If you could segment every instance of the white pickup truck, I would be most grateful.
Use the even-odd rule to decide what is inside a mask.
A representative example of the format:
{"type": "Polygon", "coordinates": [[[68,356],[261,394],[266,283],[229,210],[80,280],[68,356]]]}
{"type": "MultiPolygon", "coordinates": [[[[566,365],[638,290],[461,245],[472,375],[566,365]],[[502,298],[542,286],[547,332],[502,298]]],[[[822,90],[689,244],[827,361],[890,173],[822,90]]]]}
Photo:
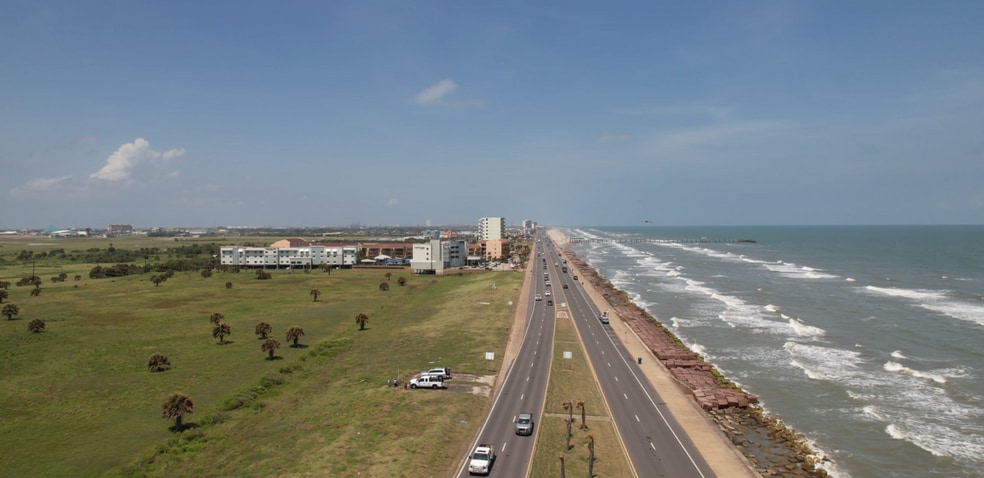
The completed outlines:
{"type": "Polygon", "coordinates": [[[472,475],[476,474],[487,475],[489,474],[493,463],[495,459],[494,445],[488,444],[478,444],[471,456],[469,463],[469,474],[472,475]]]}
{"type": "Polygon", "coordinates": [[[422,388],[430,388],[435,389],[442,388],[447,388],[442,378],[437,376],[424,375],[410,380],[409,384],[409,388],[413,389],[422,388]]]}

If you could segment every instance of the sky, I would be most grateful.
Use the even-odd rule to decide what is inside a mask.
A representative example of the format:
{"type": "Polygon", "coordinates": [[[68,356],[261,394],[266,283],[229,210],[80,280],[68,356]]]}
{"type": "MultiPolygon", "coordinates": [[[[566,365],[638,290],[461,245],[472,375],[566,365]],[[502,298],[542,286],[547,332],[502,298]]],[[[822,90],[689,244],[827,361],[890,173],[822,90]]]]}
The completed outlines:
{"type": "Polygon", "coordinates": [[[480,217],[503,216],[510,225],[529,219],[556,226],[984,224],[984,1],[619,1],[265,1],[0,1],[0,229],[131,225],[138,227],[417,225],[477,224],[480,217]]]}

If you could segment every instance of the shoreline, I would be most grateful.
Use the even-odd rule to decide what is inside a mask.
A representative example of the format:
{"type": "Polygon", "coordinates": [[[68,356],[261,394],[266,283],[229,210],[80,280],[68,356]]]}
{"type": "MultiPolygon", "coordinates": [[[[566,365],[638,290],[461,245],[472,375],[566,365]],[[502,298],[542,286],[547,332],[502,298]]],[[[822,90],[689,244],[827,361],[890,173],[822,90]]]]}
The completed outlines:
{"type": "Polygon", "coordinates": [[[682,426],[717,476],[754,476],[771,477],[794,476],[823,478],[830,476],[819,466],[823,460],[809,445],[802,435],[785,426],[781,420],[766,413],[758,403],[758,397],[743,391],[688,348],[654,317],[634,303],[625,292],[618,289],[570,250],[562,232],[557,229],[548,229],[547,234],[567,260],[572,275],[576,274],[585,291],[600,310],[608,310],[612,329],[616,331],[629,351],[635,356],[644,359],[640,369],[664,400],[674,417],[682,426]]]}

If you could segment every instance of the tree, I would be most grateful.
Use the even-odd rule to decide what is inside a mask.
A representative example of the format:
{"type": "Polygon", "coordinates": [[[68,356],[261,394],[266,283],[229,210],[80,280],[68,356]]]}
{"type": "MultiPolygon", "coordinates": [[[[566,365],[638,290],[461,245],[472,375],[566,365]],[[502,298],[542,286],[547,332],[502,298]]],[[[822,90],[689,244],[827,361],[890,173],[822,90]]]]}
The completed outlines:
{"type": "Polygon", "coordinates": [[[167,279],[165,276],[161,275],[153,275],[150,280],[155,286],[155,287],[166,281],[167,279]]]}
{"type": "Polygon", "coordinates": [[[233,286],[232,282],[227,282],[226,281],[225,286],[227,289],[231,289],[233,286]]]}
{"type": "Polygon", "coordinates": [[[386,272],[385,274],[385,278],[388,282],[391,279],[392,273],[390,272],[386,272]]]}
{"type": "Polygon", "coordinates": [[[365,329],[365,325],[366,323],[369,319],[367,315],[363,313],[359,313],[356,317],[356,321],[359,325],[359,330],[361,331],[365,329]]]}
{"type": "Polygon", "coordinates": [[[389,289],[389,285],[387,282],[383,282],[379,284],[379,290],[382,291],[388,291],[389,289]]]}
{"type": "Polygon", "coordinates": [[[561,454],[560,456],[559,454],[560,468],[560,478],[565,478],[565,458],[563,454],[561,454]]]}
{"type": "Polygon", "coordinates": [[[313,301],[317,301],[321,291],[316,288],[312,288],[309,294],[313,297],[313,301]]]}
{"type": "Polygon", "coordinates": [[[150,372],[160,372],[168,370],[171,366],[169,359],[166,355],[159,353],[155,353],[149,357],[147,365],[150,372]]]}
{"type": "Polygon", "coordinates": [[[398,285],[403,286],[405,286],[407,280],[403,277],[399,277],[397,281],[398,285]]]}
{"type": "Polygon", "coordinates": [[[28,325],[28,330],[34,333],[39,333],[44,331],[46,325],[44,320],[40,319],[33,319],[28,325]]]}
{"type": "Polygon", "coordinates": [[[272,332],[272,327],[269,323],[261,322],[256,325],[255,330],[255,334],[260,335],[260,340],[267,339],[267,335],[272,332]]]}
{"type": "Polygon", "coordinates": [[[201,271],[201,274],[202,278],[208,278],[212,277],[213,273],[211,269],[205,269],[201,271]]]}
{"type": "Polygon", "coordinates": [[[185,414],[192,414],[194,406],[192,400],[182,393],[172,393],[165,401],[162,405],[162,418],[175,420],[174,430],[179,431],[183,429],[182,419],[185,414]]]}
{"type": "Polygon", "coordinates": [[[577,408],[581,409],[581,424],[580,429],[586,429],[586,413],[584,401],[579,399],[576,403],[577,408]]]}
{"type": "Polygon", "coordinates": [[[275,356],[274,355],[275,351],[280,348],[280,342],[272,338],[270,338],[265,340],[261,346],[261,350],[269,353],[269,360],[274,360],[275,356]]]}
{"type": "Polygon", "coordinates": [[[588,433],[587,437],[588,441],[587,445],[588,451],[588,477],[593,477],[593,467],[595,459],[595,453],[594,439],[592,435],[588,433]]]}
{"type": "Polygon", "coordinates": [[[573,412],[573,405],[571,401],[564,401],[562,404],[563,408],[569,412],[569,416],[566,422],[566,439],[565,450],[570,450],[571,447],[570,442],[572,434],[571,431],[573,420],[572,416],[573,412]]]}
{"type": "Polygon", "coordinates": [[[305,335],[303,329],[299,326],[294,325],[289,328],[286,333],[286,341],[293,341],[293,347],[298,347],[298,341],[300,337],[305,335]]]}
{"type": "Polygon", "coordinates": [[[30,296],[35,297],[40,295],[42,289],[38,288],[40,287],[36,287],[33,289],[31,289],[30,294],[30,296]]]}
{"type": "Polygon", "coordinates": [[[68,276],[67,273],[61,272],[58,276],[60,282],[62,282],[66,281],[68,276]]]}
{"type": "Polygon", "coordinates": [[[218,325],[224,318],[224,315],[220,313],[212,313],[209,318],[210,322],[214,325],[218,325]]]}
{"type": "Polygon", "coordinates": [[[224,323],[215,325],[212,332],[213,338],[219,338],[219,344],[225,344],[224,337],[231,334],[231,327],[227,324],[224,323]]]}
{"type": "Polygon", "coordinates": [[[571,431],[573,422],[570,420],[566,420],[566,433],[565,437],[566,439],[565,446],[565,450],[569,450],[572,448],[570,442],[572,437],[572,433],[571,431]]]}
{"type": "Polygon", "coordinates": [[[20,311],[19,307],[13,303],[8,303],[3,306],[2,312],[0,310],[0,315],[6,316],[8,320],[12,320],[14,316],[19,315],[20,311]]]}
{"type": "Polygon", "coordinates": [[[82,278],[82,276],[80,275],[75,275],[74,277],[74,281],[80,281],[82,278]]]}
{"type": "Polygon", "coordinates": [[[260,269],[256,270],[256,279],[261,280],[266,280],[271,279],[272,275],[264,270],[260,269]]]}
{"type": "Polygon", "coordinates": [[[4,302],[2,301],[9,297],[9,292],[6,290],[0,290],[0,303],[4,302]]]}

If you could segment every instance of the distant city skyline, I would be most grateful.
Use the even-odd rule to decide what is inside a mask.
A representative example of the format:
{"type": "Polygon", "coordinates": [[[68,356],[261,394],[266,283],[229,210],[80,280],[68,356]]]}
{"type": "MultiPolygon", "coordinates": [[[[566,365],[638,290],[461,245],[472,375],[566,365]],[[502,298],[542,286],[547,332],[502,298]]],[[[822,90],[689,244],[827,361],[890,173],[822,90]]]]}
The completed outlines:
{"type": "Polygon", "coordinates": [[[469,224],[490,215],[562,226],[984,224],[984,54],[984,3],[966,0],[944,2],[753,1],[732,3],[626,1],[612,5],[576,0],[561,2],[281,2],[276,4],[205,2],[80,2],[54,1],[0,3],[0,41],[3,51],[0,97],[0,230],[130,223],[137,227],[204,227],[215,225],[469,224]]]}

